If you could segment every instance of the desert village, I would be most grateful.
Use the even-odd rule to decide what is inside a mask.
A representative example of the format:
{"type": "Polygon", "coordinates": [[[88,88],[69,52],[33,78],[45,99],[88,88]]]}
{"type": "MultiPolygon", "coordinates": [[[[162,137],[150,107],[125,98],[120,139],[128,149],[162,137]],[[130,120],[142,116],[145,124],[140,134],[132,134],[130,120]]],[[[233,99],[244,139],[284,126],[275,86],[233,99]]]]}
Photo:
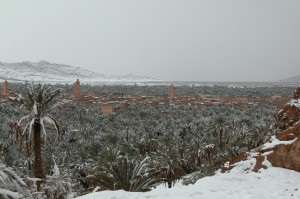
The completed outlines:
{"type": "MultiPolygon", "coordinates": [[[[131,105],[146,105],[155,107],[162,106],[170,104],[181,105],[207,106],[224,105],[229,105],[241,107],[254,107],[258,104],[272,104],[278,107],[282,107],[289,101],[289,97],[275,96],[269,97],[247,96],[232,96],[210,95],[192,95],[176,96],[175,87],[173,84],[170,85],[169,90],[169,94],[165,96],[134,96],[126,95],[110,94],[98,92],[88,92],[90,93],[81,92],[80,83],[78,78],[75,84],[74,93],[69,95],[63,95],[62,98],[68,100],[75,100],[80,102],[86,105],[87,107],[93,104],[99,104],[99,105],[104,113],[109,115],[114,114],[121,109],[127,109],[131,105]]],[[[0,92],[0,98],[1,102],[7,102],[9,96],[13,95],[13,91],[9,91],[9,84],[7,80],[5,80],[3,86],[3,93],[0,92]]]]}

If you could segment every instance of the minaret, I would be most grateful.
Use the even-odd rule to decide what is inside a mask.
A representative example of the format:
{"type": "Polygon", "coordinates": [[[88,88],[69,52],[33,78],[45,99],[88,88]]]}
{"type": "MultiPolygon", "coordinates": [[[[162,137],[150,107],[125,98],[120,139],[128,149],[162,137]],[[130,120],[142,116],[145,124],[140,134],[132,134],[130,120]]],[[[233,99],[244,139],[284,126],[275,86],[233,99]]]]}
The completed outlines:
{"type": "Polygon", "coordinates": [[[8,95],[9,93],[9,89],[7,80],[5,80],[3,90],[3,95],[8,95]]]}
{"type": "Polygon", "coordinates": [[[174,98],[175,96],[175,88],[173,84],[172,83],[169,89],[169,96],[170,98],[174,98]]]}
{"type": "Polygon", "coordinates": [[[75,96],[78,98],[80,98],[80,82],[78,78],[76,82],[75,92],[75,96]]]}

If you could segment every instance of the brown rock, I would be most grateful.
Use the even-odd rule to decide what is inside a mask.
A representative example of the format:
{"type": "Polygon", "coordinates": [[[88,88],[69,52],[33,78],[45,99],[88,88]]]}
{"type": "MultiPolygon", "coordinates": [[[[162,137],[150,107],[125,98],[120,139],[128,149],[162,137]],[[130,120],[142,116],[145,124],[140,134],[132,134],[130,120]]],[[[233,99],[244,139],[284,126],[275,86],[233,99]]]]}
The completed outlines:
{"type": "Polygon", "coordinates": [[[282,129],[286,129],[294,124],[300,120],[300,107],[294,104],[300,104],[300,103],[298,103],[298,100],[300,100],[300,86],[294,93],[293,99],[283,107],[283,108],[278,114],[279,121],[279,125],[282,129]]]}
{"type": "Polygon", "coordinates": [[[268,155],[268,159],[271,163],[272,165],[276,167],[280,167],[294,170],[299,171],[300,171],[300,140],[298,139],[293,143],[289,145],[280,145],[276,146],[273,152],[274,153],[272,153],[268,155]]]}
{"type": "Polygon", "coordinates": [[[294,94],[293,99],[300,99],[300,85],[296,90],[295,92],[294,90],[294,94]]]}
{"type": "Polygon", "coordinates": [[[267,167],[266,166],[262,164],[265,159],[265,156],[257,156],[256,159],[256,165],[254,167],[253,171],[256,172],[262,168],[266,169],[267,167]]]}
{"type": "Polygon", "coordinates": [[[291,127],[287,129],[276,135],[276,137],[278,140],[285,141],[292,140],[296,138],[300,138],[300,123],[298,122],[296,123],[291,127]]]}

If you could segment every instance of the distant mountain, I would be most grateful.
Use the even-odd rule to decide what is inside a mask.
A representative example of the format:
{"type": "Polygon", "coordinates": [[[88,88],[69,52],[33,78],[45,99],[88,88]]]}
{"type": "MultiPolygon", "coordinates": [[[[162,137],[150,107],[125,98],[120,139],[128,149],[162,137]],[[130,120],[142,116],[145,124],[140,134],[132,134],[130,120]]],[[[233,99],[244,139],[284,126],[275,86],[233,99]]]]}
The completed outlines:
{"type": "Polygon", "coordinates": [[[83,83],[102,83],[106,83],[137,82],[143,82],[158,81],[156,79],[144,76],[139,76],[131,74],[122,76],[115,76],[111,75],[99,74],[91,71],[85,70],[79,67],[75,67],[68,65],[57,64],[44,61],[37,62],[37,63],[26,61],[27,62],[10,63],[6,63],[0,62],[0,79],[4,80],[6,79],[12,81],[34,81],[38,82],[59,83],[72,83],[79,79],[83,83]]]}
{"type": "Polygon", "coordinates": [[[300,82],[300,75],[296,75],[298,76],[294,76],[286,79],[280,80],[280,82],[300,82]]]}

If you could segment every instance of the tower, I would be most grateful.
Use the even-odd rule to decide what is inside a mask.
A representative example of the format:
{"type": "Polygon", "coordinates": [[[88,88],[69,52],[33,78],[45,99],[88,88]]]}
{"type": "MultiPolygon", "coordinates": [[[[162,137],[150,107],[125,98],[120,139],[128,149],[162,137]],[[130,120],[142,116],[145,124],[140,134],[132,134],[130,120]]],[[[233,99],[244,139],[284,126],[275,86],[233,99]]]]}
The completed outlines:
{"type": "Polygon", "coordinates": [[[8,95],[9,93],[8,81],[6,80],[5,79],[3,90],[3,95],[8,95]]]}
{"type": "Polygon", "coordinates": [[[175,88],[173,84],[172,83],[169,89],[169,97],[174,98],[175,96],[175,88]]]}
{"type": "Polygon", "coordinates": [[[80,98],[80,83],[79,79],[77,79],[75,87],[75,96],[78,98],[80,98]]]}

